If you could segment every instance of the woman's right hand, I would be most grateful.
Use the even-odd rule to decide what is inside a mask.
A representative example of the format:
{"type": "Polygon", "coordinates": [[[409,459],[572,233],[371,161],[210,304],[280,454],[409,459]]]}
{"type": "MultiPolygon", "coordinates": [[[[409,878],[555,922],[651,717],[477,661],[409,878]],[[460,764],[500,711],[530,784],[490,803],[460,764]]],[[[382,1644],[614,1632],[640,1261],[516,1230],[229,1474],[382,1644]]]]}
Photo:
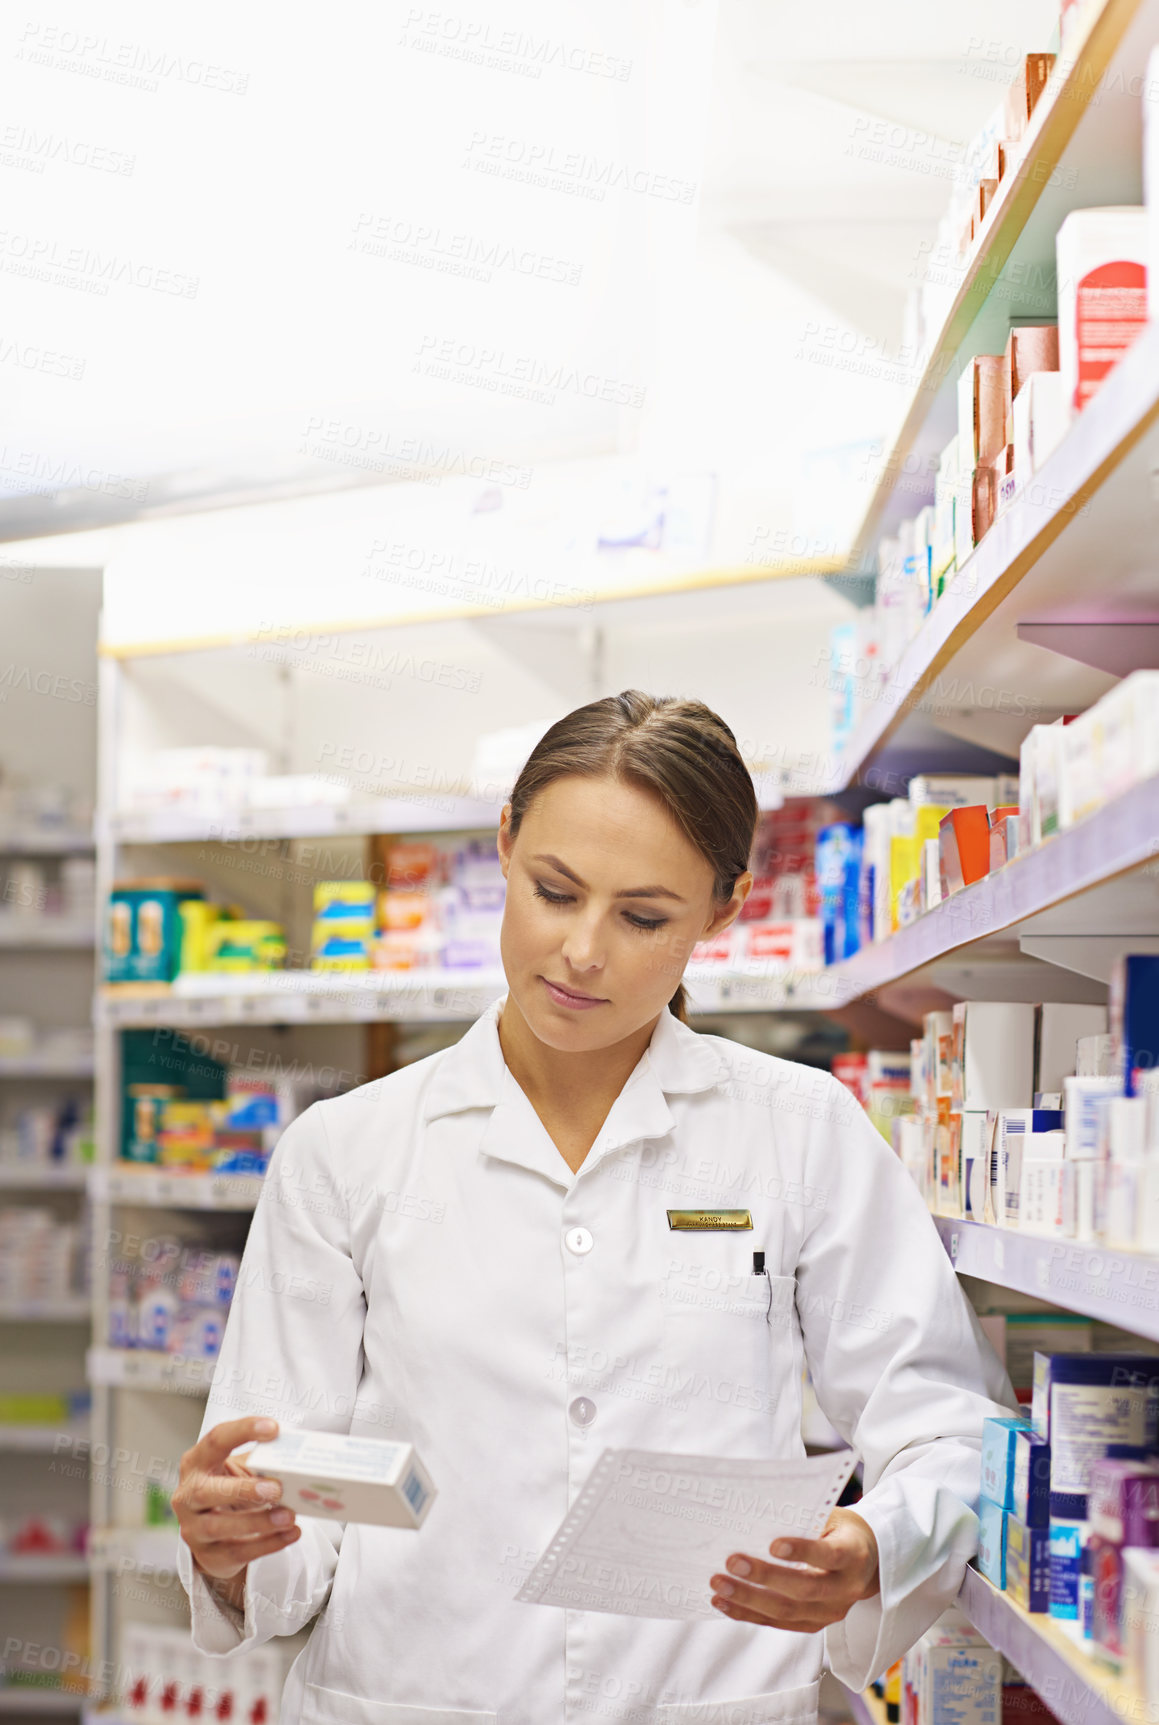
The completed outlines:
{"type": "MultiPolygon", "coordinates": [[[[217,1424],[181,1457],[179,1485],[171,1498],[182,1536],[192,1553],[195,1566],[211,1580],[227,1584],[239,1581],[251,1560],[281,1550],[301,1537],[293,1512],[276,1506],[282,1489],[278,1482],[257,1479],[230,1453],[244,1442],[267,1441],[277,1436],[278,1424],[269,1418],[246,1418],[217,1424]]],[[[236,1586],[223,1586],[220,1590],[229,1597],[236,1595],[236,1586]]]]}

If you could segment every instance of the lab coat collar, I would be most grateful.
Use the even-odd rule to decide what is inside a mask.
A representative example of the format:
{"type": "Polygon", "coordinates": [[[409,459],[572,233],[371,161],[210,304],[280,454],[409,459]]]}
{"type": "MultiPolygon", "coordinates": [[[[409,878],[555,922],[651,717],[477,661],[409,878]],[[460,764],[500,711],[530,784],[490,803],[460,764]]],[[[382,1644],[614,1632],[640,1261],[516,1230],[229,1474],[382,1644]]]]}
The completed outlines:
{"type": "MultiPolygon", "coordinates": [[[[423,1117],[429,1121],[446,1114],[484,1107],[493,1110],[479,1145],[480,1152],[538,1171],[566,1189],[575,1178],[504,1063],[497,1026],[504,1000],[494,1002],[454,1047],[443,1054],[428,1093],[423,1117]]],[[[667,1095],[694,1093],[712,1088],[721,1076],[721,1063],[714,1049],[701,1037],[664,1010],[649,1045],[615,1102],[580,1170],[581,1177],[611,1153],[631,1143],[666,1136],[674,1124],[667,1095]]]]}

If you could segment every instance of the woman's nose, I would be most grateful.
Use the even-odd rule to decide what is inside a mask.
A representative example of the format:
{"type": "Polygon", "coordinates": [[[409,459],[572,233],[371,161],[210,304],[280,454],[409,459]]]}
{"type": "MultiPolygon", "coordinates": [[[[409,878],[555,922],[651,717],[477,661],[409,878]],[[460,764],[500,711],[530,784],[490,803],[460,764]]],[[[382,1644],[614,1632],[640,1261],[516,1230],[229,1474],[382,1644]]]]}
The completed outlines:
{"type": "Polygon", "coordinates": [[[593,970],[601,967],[603,962],[602,946],[599,923],[595,920],[581,919],[570,928],[563,943],[562,952],[569,965],[576,970],[593,970]]]}

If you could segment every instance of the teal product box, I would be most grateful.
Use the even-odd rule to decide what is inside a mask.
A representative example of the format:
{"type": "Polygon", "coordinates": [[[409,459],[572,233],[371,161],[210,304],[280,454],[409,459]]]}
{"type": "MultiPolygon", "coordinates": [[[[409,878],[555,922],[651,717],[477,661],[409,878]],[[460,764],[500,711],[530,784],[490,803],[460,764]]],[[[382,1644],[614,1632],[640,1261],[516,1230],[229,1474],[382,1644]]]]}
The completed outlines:
{"type": "Polygon", "coordinates": [[[1050,1446],[1046,1439],[1029,1428],[1015,1433],[1011,1512],[1021,1522],[1033,1529],[1048,1529],[1050,1516],[1050,1446]]]}
{"type": "Polygon", "coordinates": [[[1030,1527],[1009,1512],[1006,1517],[1006,1588],[1012,1598],[1030,1612],[1049,1613],[1051,1599],[1051,1559],[1049,1527],[1030,1527]]]}
{"type": "Polygon", "coordinates": [[[178,906],[185,901],[204,898],[204,890],[201,882],[167,879],[131,881],[114,885],[106,909],[103,943],[104,979],[109,982],[172,982],[179,972],[183,925],[178,906]]]}
{"type": "Polygon", "coordinates": [[[1022,1418],[986,1418],[983,1424],[981,1459],[981,1490],[983,1497],[1007,1510],[1014,1508],[1013,1489],[1015,1454],[1015,1440],[1018,1433],[1031,1431],[1030,1422],[1022,1418]]]}
{"type": "Polygon", "coordinates": [[[1001,1506],[983,1497],[978,1506],[979,1529],[977,1565],[982,1574],[998,1588],[1004,1590],[1006,1583],[1006,1513],[1001,1506]]]}
{"type": "Polygon", "coordinates": [[[196,1048],[187,1034],[168,1028],[122,1031],[122,1121],[120,1155],[124,1160],[157,1160],[147,1143],[142,1145],[140,1130],[142,1110],[146,1105],[149,1092],[171,1089],[181,1100],[194,1101],[225,1100],[229,1068],[196,1048]]]}
{"type": "Polygon", "coordinates": [[[1065,1621],[1081,1624],[1083,1616],[1083,1584],[1084,1554],[1089,1525],[1086,1519],[1086,1498],[1052,1493],[1049,1534],[1050,1616],[1065,1621]]]}

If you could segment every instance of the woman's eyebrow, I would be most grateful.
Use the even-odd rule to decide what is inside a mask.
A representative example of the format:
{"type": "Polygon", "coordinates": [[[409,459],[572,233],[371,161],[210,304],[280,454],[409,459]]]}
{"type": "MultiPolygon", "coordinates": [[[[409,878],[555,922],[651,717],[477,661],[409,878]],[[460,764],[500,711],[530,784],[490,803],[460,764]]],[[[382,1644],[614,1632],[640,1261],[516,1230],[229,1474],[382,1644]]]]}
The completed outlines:
{"type": "MultiPolygon", "coordinates": [[[[615,895],[616,899],[637,898],[666,898],[681,903],[685,902],[682,896],[663,886],[657,885],[619,891],[615,895]]],[[[538,854],[531,860],[547,864],[582,889],[587,890],[587,884],[557,857],[550,854],[538,854]]]]}

